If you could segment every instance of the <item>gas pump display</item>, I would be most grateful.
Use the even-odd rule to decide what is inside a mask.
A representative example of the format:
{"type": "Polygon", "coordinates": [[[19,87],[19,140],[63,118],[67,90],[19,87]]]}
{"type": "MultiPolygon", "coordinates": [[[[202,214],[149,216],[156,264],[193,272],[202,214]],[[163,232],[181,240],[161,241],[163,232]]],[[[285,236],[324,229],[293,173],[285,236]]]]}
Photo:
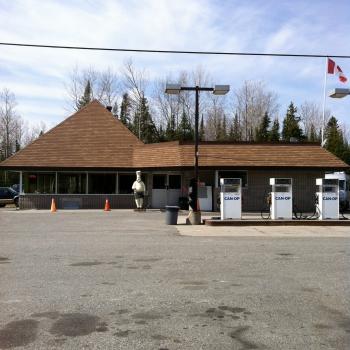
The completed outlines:
{"type": "Polygon", "coordinates": [[[319,218],[320,220],[329,219],[339,219],[339,179],[327,179],[317,178],[316,181],[317,188],[316,197],[317,205],[320,213],[319,218]]]}
{"type": "Polygon", "coordinates": [[[292,202],[292,178],[270,178],[270,185],[272,186],[271,195],[271,217],[273,220],[284,219],[291,220],[292,218],[293,207],[292,202]]]}
{"type": "Polygon", "coordinates": [[[241,198],[242,198],[241,194],[242,182],[240,178],[220,178],[220,201],[221,203],[220,208],[221,216],[221,220],[228,219],[241,219],[241,198]]]}

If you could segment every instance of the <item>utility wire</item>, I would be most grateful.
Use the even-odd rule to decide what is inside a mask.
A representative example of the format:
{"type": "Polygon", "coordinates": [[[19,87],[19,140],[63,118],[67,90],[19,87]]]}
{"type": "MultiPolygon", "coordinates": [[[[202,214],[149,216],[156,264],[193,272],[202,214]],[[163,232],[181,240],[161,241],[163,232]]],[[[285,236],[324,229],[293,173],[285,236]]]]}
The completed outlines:
{"type": "Polygon", "coordinates": [[[320,58],[325,58],[329,57],[350,59],[350,55],[339,55],[311,54],[297,54],[275,53],[244,52],[236,52],[214,51],[197,51],[175,50],[160,50],[138,49],[113,48],[99,47],[72,46],[60,45],[29,44],[22,43],[0,42],[0,46],[8,46],[25,47],[40,48],[59,49],[80,50],[103,51],[127,52],[144,53],[172,54],[183,54],[206,55],[216,55],[239,56],[258,56],[281,57],[320,58]]]}

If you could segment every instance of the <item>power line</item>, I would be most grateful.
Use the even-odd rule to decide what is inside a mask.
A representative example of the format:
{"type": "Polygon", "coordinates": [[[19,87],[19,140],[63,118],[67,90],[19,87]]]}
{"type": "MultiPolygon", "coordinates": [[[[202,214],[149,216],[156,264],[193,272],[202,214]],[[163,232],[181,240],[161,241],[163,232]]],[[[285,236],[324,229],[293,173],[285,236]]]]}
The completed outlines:
{"type": "Polygon", "coordinates": [[[350,59],[350,55],[339,55],[311,54],[297,54],[275,53],[244,52],[237,52],[215,51],[197,51],[175,50],[161,50],[139,49],[112,48],[100,47],[71,46],[63,45],[55,45],[33,44],[18,43],[0,42],[0,46],[5,46],[28,47],[37,48],[60,49],[79,50],[102,51],[126,52],[145,53],[172,54],[182,54],[205,55],[216,55],[239,56],[258,56],[281,57],[286,57],[309,58],[325,58],[329,57],[350,59]]]}

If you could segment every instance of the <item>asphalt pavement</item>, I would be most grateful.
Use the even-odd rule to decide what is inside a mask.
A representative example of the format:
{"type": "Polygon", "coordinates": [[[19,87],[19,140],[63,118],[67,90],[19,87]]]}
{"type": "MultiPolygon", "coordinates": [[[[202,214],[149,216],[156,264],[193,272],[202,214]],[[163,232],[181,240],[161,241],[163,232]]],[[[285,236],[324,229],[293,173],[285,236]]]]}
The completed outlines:
{"type": "Polygon", "coordinates": [[[154,211],[139,213],[130,210],[100,211],[17,211],[13,209],[3,209],[0,215],[0,349],[169,349],[284,349],[350,349],[350,343],[350,241],[346,231],[340,234],[337,227],[328,228],[328,235],[309,234],[307,226],[295,235],[284,234],[289,227],[274,228],[281,234],[255,235],[243,228],[217,228],[215,235],[190,234],[189,230],[201,230],[200,226],[188,229],[183,236],[183,226],[165,226],[164,213],[154,211]],[[220,229],[227,233],[220,237],[220,229]]]}

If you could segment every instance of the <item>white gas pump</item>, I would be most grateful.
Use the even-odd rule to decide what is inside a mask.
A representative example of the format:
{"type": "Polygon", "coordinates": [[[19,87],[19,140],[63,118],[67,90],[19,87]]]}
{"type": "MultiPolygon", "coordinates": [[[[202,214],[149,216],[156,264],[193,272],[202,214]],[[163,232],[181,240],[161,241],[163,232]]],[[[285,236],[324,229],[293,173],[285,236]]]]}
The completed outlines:
{"type": "Polygon", "coordinates": [[[221,220],[228,219],[241,219],[241,178],[220,178],[220,204],[221,220]]]}
{"type": "Polygon", "coordinates": [[[316,197],[317,205],[319,209],[320,213],[319,218],[320,220],[329,219],[339,219],[339,179],[327,179],[317,178],[316,181],[317,188],[316,197]]]}
{"type": "Polygon", "coordinates": [[[293,211],[292,198],[292,178],[270,178],[270,185],[272,186],[271,197],[271,219],[276,220],[280,219],[284,219],[291,220],[293,211]]]}

